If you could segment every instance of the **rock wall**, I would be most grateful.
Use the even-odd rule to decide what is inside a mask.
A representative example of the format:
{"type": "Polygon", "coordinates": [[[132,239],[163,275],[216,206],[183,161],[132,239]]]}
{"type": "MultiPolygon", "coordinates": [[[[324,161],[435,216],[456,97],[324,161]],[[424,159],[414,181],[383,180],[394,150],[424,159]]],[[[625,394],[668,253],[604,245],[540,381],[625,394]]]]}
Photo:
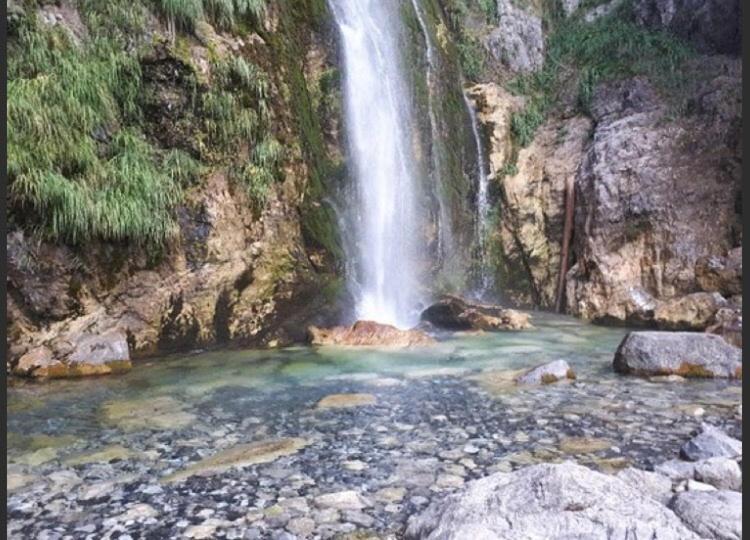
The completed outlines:
{"type": "MultiPolygon", "coordinates": [[[[261,33],[243,39],[214,29],[207,23],[179,37],[178,47],[161,47],[141,60],[148,103],[145,131],[166,147],[197,143],[194,139],[181,140],[185,117],[180,103],[191,95],[175,75],[183,69],[195,70],[210,82],[210,55],[233,54],[250,58],[273,73],[270,92],[274,107],[273,130],[286,149],[281,181],[273,185],[263,207],[258,209],[220,163],[208,164],[196,185],[189,188],[175,211],[180,234],[156,255],[136,245],[90,240],[77,246],[40,240],[22,227],[12,227],[8,235],[8,334],[6,362],[8,372],[29,376],[69,376],[108,373],[130,368],[130,359],[219,345],[272,346],[304,338],[307,323],[328,324],[334,321],[341,289],[335,239],[322,182],[334,181],[341,159],[335,88],[321,88],[337,65],[335,43],[317,4],[307,2],[304,7],[281,1],[272,4],[261,33]]],[[[168,41],[168,31],[153,19],[154,42],[168,41]]]]}

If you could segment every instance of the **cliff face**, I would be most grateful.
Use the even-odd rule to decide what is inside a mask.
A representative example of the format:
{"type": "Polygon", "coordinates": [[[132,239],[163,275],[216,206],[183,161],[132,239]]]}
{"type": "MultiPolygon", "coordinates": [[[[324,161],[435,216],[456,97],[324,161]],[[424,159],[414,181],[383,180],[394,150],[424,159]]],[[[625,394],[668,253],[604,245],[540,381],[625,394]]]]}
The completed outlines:
{"type": "Polygon", "coordinates": [[[741,255],[741,154],[739,144],[741,120],[741,65],[739,57],[739,8],[737,3],[630,1],[580,5],[576,2],[517,5],[501,0],[486,19],[466,15],[463,32],[482,44],[483,66],[471,91],[488,139],[497,217],[493,238],[498,283],[508,301],[553,309],[559,296],[565,311],[590,320],[664,327],[736,331],[741,324],[740,302],[741,255]],[[573,210],[569,252],[561,288],[559,280],[567,201],[573,210]],[[722,275],[723,286],[705,276],[709,265],[713,276],[722,275]],[[511,61],[514,49],[525,62],[511,61]]]}
{"type": "MultiPolygon", "coordinates": [[[[189,26],[137,2],[126,8],[123,2],[112,5],[143,17],[139,27],[146,35],[105,36],[115,43],[131,47],[139,83],[133,99],[139,118],[130,121],[118,96],[112,121],[104,124],[96,152],[107,158],[109,139],[127,127],[151,150],[156,168],[161,157],[179,149],[194,172],[179,188],[179,195],[167,213],[168,239],[160,242],[96,230],[98,215],[87,217],[90,234],[71,237],[55,228],[70,208],[45,193],[49,183],[34,184],[36,191],[16,189],[36,170],[17,159],[24,140],[11,141],[11,225],[8,237],[8,371],[28,376],[60,376],[105,373],[128,368],[132,358],[217,345],[273,345],[301,339],[306,322],[331,323],[335,318],[340,293],[340,246],[331,209],[322,201],[329,183],[335,183],[341,172],[335,49],[323,2],[270,2],[258,16],[246,14],[232,25],[207,15],[189,26]],[[245,77],[263,81],[262,92],[244,94],[235,87],[245,77]],[[249,71],[236,70],[224,81],[219,70],[228,65],[250,66],[249,71]],[[230,130],[245,116],[250,119],[248,129],[230,130]],[[246,101],[220,108],[232,94],[246,101]]],[[[28,35],[39,37],[45,54],[87,55],[95,37],[102,37],[94,16],[100,8],[83,1],[13,8],[11,50],[21,56],[30,48],[28,35]],[[64,53],[57,53],[53,39],[71,39],[64,53]]],[[[92,190],[113,179],[94,180],[60,165],[64,160],[54,157],[48,171],[66,175],[62,189],[91,182],[92,190]]],[[[17,71],[17,85],[61,77],[59,64],[52,62],[34,72],[17,71]]],[[[21,89],[11,87],[11,122],[24,123],[31,115],[20,108],[21,89]]],[[[81,141],[100,136],[83,132],[81,141]]],[[[134,206],[147,197],[128,199],[134,206]]]]}

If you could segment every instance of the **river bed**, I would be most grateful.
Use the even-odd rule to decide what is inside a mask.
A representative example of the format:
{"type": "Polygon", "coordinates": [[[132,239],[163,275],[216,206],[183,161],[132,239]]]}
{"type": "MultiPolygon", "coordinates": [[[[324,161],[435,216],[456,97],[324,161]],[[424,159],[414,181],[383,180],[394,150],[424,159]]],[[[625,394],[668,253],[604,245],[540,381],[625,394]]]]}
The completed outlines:
{"type": "Polygon", "coordinates": [[[706,421],[741,439],[741,385],[737,381],[644,379],[616,375],[611,368],[613,354],[628,329],[593,326],[569,317],[534,312],[535,330],[454,336],[427,350],[395,351],[297,347],[276,350],[207,352],[139,362],[130,373],[115,377],[39,383],[16,383],[8,388],[8,535],[12,538],[302,538],[399,538],[408,516],[474,478],[535,463],[571,459],[609,473],[629,465],[646,468],[677,455],[680,446],[706,421]],[[540,386],[518,387],[512,381],[517,371],[555,359],[566,359],[577,374],[576,380],[540,386]]]}

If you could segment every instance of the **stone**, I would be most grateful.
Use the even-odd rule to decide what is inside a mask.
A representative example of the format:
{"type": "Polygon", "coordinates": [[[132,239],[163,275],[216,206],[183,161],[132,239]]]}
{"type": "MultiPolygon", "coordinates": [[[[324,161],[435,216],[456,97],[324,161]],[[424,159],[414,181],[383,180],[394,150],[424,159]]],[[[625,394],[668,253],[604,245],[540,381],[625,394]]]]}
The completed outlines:
{"type": "Polygon", "coordinates": [[[713,486],[693,479],[689,479],[686,483],[686,490],[691,491],[716,491],[716,488],[713,486]]]}
{"type": "Polygon", "coordinates": [[[21,488],[37,480],[37,477],[32,475],[16,473],[8,473],[6,477],[6,489],[9,491],[13,491],[21,488]]]}
{"type": "Polygon", "coordinates": [[[411,539],[467,538],[502,538],[506,540],[526,540],[530,538],[651,538],[678,540],[696,540],[700,538],[690,530],[668,509],[617,477],[597,472],[571,462],[559,464],[541,464],[523,468],[511,473],[498,473],[469,483],[460,491],[431,504],[426,510],[409,518],[405,537],[411,539]]]}
{"type": "Polygon", "coordinates": [[[692,461],[697,461],[717,457],[734,458],[742,456],[742,442],[729,436],[721,430],[713,426],[704,423],[701,427],[702,431],[682,446],[680,452],[682,458],[692,461]]]}
{"type": "Polygon", "coordinates": [[[742,494],[734,491],[718,490],[720,491],[688,491],[680,493],[676,496],[670,506],[673,512],[691,529],[703,538],[722,540],[742,540],[742,494]]]}
{"type": "Polygon", "coordinates": [[[689,41],[701,52],[739,55],[741,47],[741,2],[737,0],[636,0],[633,4],[633,11],[636,22],[649,28],[667,30],[689,41]]]}
{"type": "Polygon", "coordinates": [[[303,538],[311,537],[316,527],[316,524],[314,520],[307,517],[297,517],[289,520],[289,521],[286,525],[286,529],[291,533],[303,538]]]}
{"type": "Polygon", "coordinates": [[[672,497],[672,483],[670,478],[659,473],[641,470],[631,467],[629,467],[616,473],[617,478],[627,483],[633,488],[646,494],[655,500],[662,504],[666,504],[672,497]]]}
{"type": "Polygon", "coordinates": [[[331,394],[321,399],[316,406],[317,409],[344,408],[372,405],[377,404],[377,400],[375,396],[371,394],[357,393],[353,393],[349,394],[331,394]]]}
{"type": "Polygon", "coordinates": [[[189,465],[184,469],[162,478],[162,482],[168,483],[181,481],[195,475],[217,474],[236,467],[244,467],[255,464],[271,462],[283,456],[294,454],[309,444],[306,439],[298,438],[282,438],[278,439],[271,439],[233,446],[217,452],[211,456],[189,465]]]}
{"type": "Polygon", "coordinates": [[[64,464],[73,466],[99,462],[109,462],[113,460],[123,460],[132,458],[134,455],[130,450],[120,445],[110,445],[110,446],[94,451],[73,455],[63,460],[64,464]]]}
{"type": "Polygon", "coordinates": [[[374,493],[374,498],[379,501],[387,502],[392,503],[396,503],[402,501],[406,494],[406,488],[393,487],[391,488],[384,488],[374,493]]]}
{"type": "Polygon", "coordinates": [[[707,332],[721,336],[726,341],[736,347],[742,348],[742,308],[719,308],[716,312],[706,328],[707,332]]]}
{"type": "Polygon", "coordinates": [[[519,384],[548,384],[567,379],[572,380],[576,378],[574,372],[567,362],[563,360],[557,360],[533,368],[527,371],[515,381],[519,384]]]}
{"type": "Polygon", "coordinates": [[[196,421],[195,415],[184,410],[186,405],[169,396],[157,396],[159,397],[128,400],[117,400],[104,403],[100,409],[106,423],[115,425],[127,431],[132,431],[142,429],[169,430],[178,429],[189,426],[196,421]]]}
{"type": "Polygon", "coordinates": [[[373,505],[357,491],[349,490],[337,492],[317,496],[314,500],[315,505],[323,509],[348,510],[360,510],[373,505]]]}
{"type": "Polygon", "coordinates": [[[439,328],[451,330],[518,330],[531,328],[529,315],[521,312],[496,306],[470,303],[460,298],[453,296],[445,296],[428,307],[423,311],[420,317],[423,322],[427,322],[439,328]]]}
{"type": "Polygon", "coordinates": [[[420,330],[401,330],[391,325],[379,323],[372,321],[357,321],[351,326],[338,326],[330,328],[320,328],[313,326],[308,327],[309,340],[314,345],[327,345],[364,347],[386,347],[403,348],[429,346],[434,344],[435,340],[420,330]]]}
{"type": "Polygon", "coordinates": [[[622,341],[615,354],[613,366],[617,373],[646,376],[675,374],[687,377],[730,378],[742,378],[742,353],[740,349],[727,343],[718,336],[706,333],[637,331],[629,333],[622,341]]]}
{"type": "Polygon", "coordinates": [[[498,0],[497,4],[498,20],[497,28],[491,32],[488,38],[488,47],[492,56],[512,71],[526,73],[535,71],[542,67],[544,59],[545,44],[541,18],[516,5],[510,0],[498,0]]]}
{"type": "Polygon", "coordinates": [[[227,525],[225,521],[211,518],[213,519],[208,519],[197,525],[193,525],[185,529],[183,533],[184,537],[198,540],[202,540],[215,538],[215,533],[218,528],[227,525]]]}
{"type": "Polygon", "coordinates": [[[654,471],[659,474],[665,476],[675,482],[693,478],[695,473],[695,463],[677,460],[670,460],[654,466],[654,471]]]}
{"type": "Polygon", "coordinates": [[[604,439],[589,437],[566,437],[561,440],[559,445],[560,450],[568,454],[579,454],[590,453],[608,449],[612,447],[612,443],[609,441],[604,439]]]}
{"type": "Polygon", "coordinates": [[[696,462],[694,475],[697,480],[713,486],[721,490],[726,490],[741,491],[742,487],[742,470],[735,460],[723,457],[714,457],[696,462]]]}

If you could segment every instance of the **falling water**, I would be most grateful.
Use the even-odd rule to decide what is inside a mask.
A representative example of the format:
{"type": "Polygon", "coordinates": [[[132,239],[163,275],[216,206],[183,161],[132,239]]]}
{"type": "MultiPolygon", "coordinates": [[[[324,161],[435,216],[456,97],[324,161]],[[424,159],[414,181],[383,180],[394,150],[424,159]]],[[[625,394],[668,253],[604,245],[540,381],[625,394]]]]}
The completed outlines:
{"type": "Polygon", "coordinates": [[[484,160],[484,154],[476,112],[464,89],[463,94],[464,102],[469,113],[472,131],[475,143],[477,155],[477,200],[476,205],[477,209],[476,230],[479,245],[480,257],[480,267],[479,272],[480,282],[477,294],[480,298],[486,295],[492,287],[492,279],[488,257],[487,243],[489,231],[489,217],[490,209],[488,189],[488,177],[484,160]]]}
{"type": "Polygon", "coordinates": [[[407,327],[415,323],[419,304],[417,278],[417,198],[418,183],[412,165],[415,161],[411,149],[411,110],[399,45],[399,4],[393,0],[329,0],[340,34],[344,60],[345,122],[356,192],[350,209],[354,214],[353,237],[356,244],[357,272],[349,274],[356,297],[356,317],[407,327]]]}

